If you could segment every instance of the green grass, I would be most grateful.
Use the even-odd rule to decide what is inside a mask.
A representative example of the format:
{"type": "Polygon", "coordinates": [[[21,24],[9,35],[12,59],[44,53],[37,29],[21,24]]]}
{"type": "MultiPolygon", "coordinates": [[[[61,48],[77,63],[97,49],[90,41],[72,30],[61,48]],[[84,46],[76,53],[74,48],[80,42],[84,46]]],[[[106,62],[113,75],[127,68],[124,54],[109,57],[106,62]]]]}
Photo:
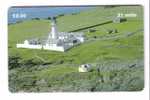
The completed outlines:
{"type": "MultiPolygon", "coordinates": [[[[9,70],[9,74],[10,90],[14,92],[19,91],[28,91],[26,92],[39,91],[106,91],[135,90],[139,90],[143,89],[144,71],[143,63],[140,64],[136,62],[143,62],[144,54],[143,39],[143,35],[144,35],[142,31],[136,33],[129,36],[124,36],[123,38],[100,40],[93,41],[84,43],[75,47],[74,47],[63,53],[59,52],[45,50],[23,49],[17,49],[15,43],[22,42],[26,39],[35,38],[42,38],[47,36],[50,31],[50,21],[45,19],[39,20],[33,20],[25,21],[20,23],[14,24],[8,26],[8,56],[18,56],[22,58],[18,60],[21,64],[21,67],[9,70]],[[93,72],[83,73],[78,72],[78,65],[87,63],[100,63],[102,68],[101,73],[97,73],[96,69],[98,66],[94,67],[93,72]],[[44,60],[44,62],[50,62],[51,64],[45,66],[41,65],[35,65],[28,67],[24,65],[25,61],[30,59],[39,60],[44,60]],[[136,64],[137,68],[128,68],[130,62],[132,66],[132,64],[136,64]],[[45,80],[42,84],[46,84],[46,86],[42,86],[35,84],[37,83],[39,84],[43,79],[45,80]],[[96,80],[104,80],[104,82],[99,82],[96,80]],[[124,65],[127,69],[122,68],[124,65]],[[115,70],[109,70],[114,68],[115,70]],[[116,68],[121,69],[119,70],[115,69],[116,68]],[[27,80],[27,83],[24,81],[27,80]],[[63,61],[63,63],[59,62],[63,61]],[[126,79],[127,81],[123,80],[126,79]]],[[[108,8],[98,7],[85,11],[79,13],[75,15],[67,15],[57,18],[58,30],[63,31],[70,31],[88,26],[102,23],[111,20],[119,13],[136,13],[138,17],[134,18],[127,18],[127,22],[117,23],[111,23],[91,28],[97,31],[89,33],[88,29],[83,31],[87,38],[92,38],[95,36],[100,37],[115,36],[113,35],[120,36],[126,34],[130,32],[134,32],[140,29],[143,29],[143,14],[141,6],[117,6],[119,7],[108,8]],[[106,33],[106,29],[117,29],[119,33],[114,33],[110,34],[106,33]]]]}

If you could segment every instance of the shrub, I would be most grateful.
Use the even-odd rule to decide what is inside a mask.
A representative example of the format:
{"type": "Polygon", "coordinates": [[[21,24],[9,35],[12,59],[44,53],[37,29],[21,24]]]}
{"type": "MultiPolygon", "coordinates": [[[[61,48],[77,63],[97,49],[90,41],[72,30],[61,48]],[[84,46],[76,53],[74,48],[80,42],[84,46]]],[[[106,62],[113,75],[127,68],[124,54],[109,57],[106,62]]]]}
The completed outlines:
{"type": "Polygon", "coordinates": [[[25,60],[21,63],[26,67],[31,67],[37,65],[43,65],[44,63],[44,62],[38,59],[34,58],[26,60],[25,60]]]}
{"type": "Polygon", "coordinates": [[[40,20],[40,18],[32,18],[32,20],[40,20]]]}
{"type": "Polygon", "coordinates": [[[18,56],[9,56],[8,64],[9,66],[9,70],[11,70],[11,69],[20,67],[21,63],[20,62],[21,58],[18,56]]]}

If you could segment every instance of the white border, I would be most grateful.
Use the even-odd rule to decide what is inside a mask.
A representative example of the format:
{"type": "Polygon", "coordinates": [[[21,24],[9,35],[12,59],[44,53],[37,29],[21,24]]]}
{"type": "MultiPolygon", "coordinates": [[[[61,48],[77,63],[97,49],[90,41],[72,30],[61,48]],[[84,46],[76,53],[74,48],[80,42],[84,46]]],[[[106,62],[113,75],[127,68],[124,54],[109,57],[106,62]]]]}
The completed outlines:
{"type": "Polygon", "coordinates": [[[149,100],[149,0],[34,0],[3,0],[3,3],[1,0],[0,7],[0,92],[1,100],[7,100],[5,99],[12,100],[21,100],[34,99],[38,100],[43,99],[63,99],[74,100],[83,99],[92,100],[90,99],[97,100],[113,100],[111,99],[120,100],[134,100],[132,99],[139,100],[149,100]],[[123,4],[121,5],[130,4],[139,4],[144,6],[144,12],[145,18],[144,16],[145,22],[145,47],[145,87],[143,91],[139,92],[108,92],[90,93],[20,93],[14,94],[9,92],[8,89],[8,76],[7,57],[7,32],[7,11],[10,6],[19,6],[26,5],[24,6],[35,5],[109,5],[116,4],[123,4]]]}

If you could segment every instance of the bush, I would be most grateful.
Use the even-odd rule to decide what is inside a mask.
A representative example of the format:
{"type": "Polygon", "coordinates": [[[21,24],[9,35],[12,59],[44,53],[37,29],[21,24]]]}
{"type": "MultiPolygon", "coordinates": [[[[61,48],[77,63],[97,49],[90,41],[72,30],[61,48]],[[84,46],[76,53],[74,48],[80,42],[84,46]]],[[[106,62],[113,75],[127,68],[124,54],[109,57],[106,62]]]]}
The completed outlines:
{"type": "Polygon", "coordinates": [[[40,20],[40,18],[32,18],[32,20],[40,20]]]}
{"type": "Polygon", "coordinates": [[[96,39],[97,37],[98,36],[94,36],[92,37],[96,39]]]}
{"type": "Polygon", "coordinates": [[[60,15],[57,16],[60,17],[64,16],[64,14],[60,14],[60,15]]]}
{"type": "Polygon", "coordinates": [[[9,56],[8,64],[9,68],[9,70],[20,67],[21,63],[20,62],[21,58],[18,56],[9,56]]]}
{"type": "Polygon", "coordinates": [[[26,67],[31,67],[37,65],[43,65],[44,63],[44,62],[38,59],[34,58],[32,59],[25,60],[21,63],[26,67]]]}

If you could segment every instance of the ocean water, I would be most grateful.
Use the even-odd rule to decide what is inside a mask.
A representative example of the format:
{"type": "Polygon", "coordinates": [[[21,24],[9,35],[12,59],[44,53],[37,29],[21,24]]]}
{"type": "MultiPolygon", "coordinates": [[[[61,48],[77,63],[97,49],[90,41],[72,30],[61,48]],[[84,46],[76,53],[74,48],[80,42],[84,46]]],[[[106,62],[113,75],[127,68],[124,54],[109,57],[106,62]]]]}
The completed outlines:
{"type": "Polygon", "coordinates": [[[18,21],[29,20],[33,18],[43,18],[54,17],[62,14],[66,14],[77,13],[81,11],[87,10],[92,8],[94,7],[36,7],[32,6],[34,7],[13,7],[9,8],[8,13],[8,23],[16,23],[18,21]]]}

